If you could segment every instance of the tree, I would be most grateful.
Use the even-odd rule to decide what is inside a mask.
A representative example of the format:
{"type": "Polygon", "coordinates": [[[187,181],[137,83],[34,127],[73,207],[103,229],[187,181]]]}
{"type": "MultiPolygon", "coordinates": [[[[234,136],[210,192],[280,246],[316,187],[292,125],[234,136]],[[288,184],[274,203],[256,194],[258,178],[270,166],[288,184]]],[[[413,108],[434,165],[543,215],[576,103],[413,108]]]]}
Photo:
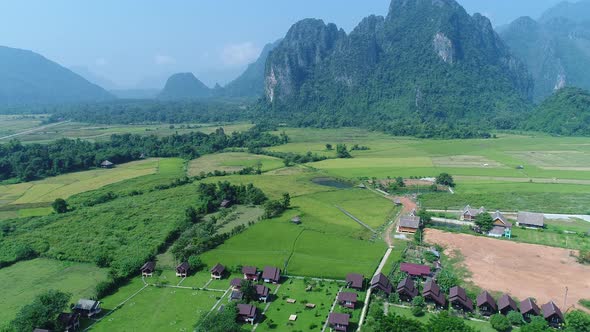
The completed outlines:
{"type": "Polygon", "coordinates": [[[416,296],[412,301],[412,306],[413,304],[412,310],[412,314],[416,317],[420,317],[424,315],[425,299],[421,296],[416,296]]]}
{"type": "Polygon", "coordinates": [[[238,313],[236,303],[230,303],[221,310],[217,310],[208,315],[201,319],[198,325],[195,330],[195,332],[241,332],[241,326],[236,322],[238,313]]]}
{"type": "Polygon", "coordinates": [[[527,324],[521,327],[520,331],[523,332],[536,332],[549,331],[549,327],[546,320],[542,317],[538,316],[534,316],[533,318],[532,316],[530,323],[527,324]]]}
{"type": "Polygon", "coordinates": [[[336,151],[338,159],[339,158],[350,158],[352,157],[349,152],[348,153],[347,146],[344,144],[337,144],[336,151]]]}
{"type": "Polygon", "coordinates": [[[185,210],[185,214],[188,222],[192,223],[196,223],[200,221],[201,219],[197,211],[194,207],[190,206],[185,210]]]}
{"type": "Polygon", "coordinates": [[[390,193],[394,193],[395,192],[399,189],[399,185],[398,184],[394,182],[390,182],[387,187],[387,191],[390,193]]]}
{"type": "Polygon", "coordinates": [[[482,232],[485,233],[489,232],[494,226],[494,222],[491,215],[488,213],[486,213],[485,212],[478,215],[475,220],[475,224],[479,227],[482,232]]]}
{"type": "Polygon", "coordinates": [[[395,180],[397,185],[401,188],[405,187],[405,183],[403,178],[401,177],[396,177],[396,179],[395,180]]]}
{"type": "Polygon", "coordinates": [[[52,207],[55,213],[62,214],[67,212],[68,210],[68,205],[66,201],[64,199],[58,198],[52,203],[52,207]]]}
{"type": "Polygon", "coordinates": [[[509,320],[512,325],[518,326],[522,325],[524,321],[523,316],[520,312],[514,311],[510,311],[507,315],[508,320],[509,320]]]}
{"type": "Polygon", "coordinates": [[[282,204],[284,208],[285,209],[289,209],[290,205],[290,194],[288,193],[283,193],[282,196],[282,204]]]}
{"type": "Polygon", "coordinates": [[[507,317],[501,314],[495,314],[490,317],[490,323],[493,328],[497,331],[502,332],[506,332],[510,330],[512,325],[511,324],[507,317]]]}
{"type": "Polygon", "coordinates": [[[55,323],[57,317],[67,306],[70,300],[71,294],[66,293],[55,290],[49,290],[37,296],[31,303],[24,306],[21,309],[14,320],[10,323],[10,327],[16,331],[31,331],[36,328],[54,329],[57,327],[55,323]]]}
{"type": "Polygon", "coordinates": [[[416,215],[419,217],[422,224],[425,225],[429,224],[432,220],[432,214],[426,210],[425,209],[421,209],[417,211],[416,215]]]}
{"type": "Polygon", "coordinates": [[[249,280],[243,280],[241,281],[240,290],[243,294],[243,298],[246,302],[250,302],[256,300],[257,300],[257,295],[255,287],[253,286],[249,280]]]}
{"type": "Polygon", "coordinates": [[[382,315],[382,309],[381,314],[377,316],[377,317],[373,331],[401,332],[426,332],[424,325],[417,320],[400,316],[394,313],[391,313],[387,315],[382,315]]]}
{"type": "Polygon", "coordinates": [[[329,151],[333,150],[333,148],[332,144],[328,143],[324,146],[327,148],[325,149],[329,151]]]}
{"type": "Polygon", "coordinates": [[[427,327],[427,332],[447,332],[451,331],[456,332],[477,332],[469,326],[467,326],[463,320],[457,317],[451,316],[448,311],[443,311],[438,314],[430,318],[427,327]]]}
{"type": "Polygon", "coordinates": [[[590,332],[590,315],[586,313],[579,310],[575,310],[566,314],[566,327],[565,332],[590,332]]]}
{"type": "Polygon", "coordinates": [[[450,187],[454,187],[455,185],[453,177],[450,174],[446,173],[441,173],[440,175],[436,177],[436,183],[442,185],[448,186],[450,187]]]}
{"type": "Polygon", "coordinates": [[[188,263],[191,271],[192,271],[192,273],[198,272],[200,270],[205,267],[205,265],[202,261],[199,256],[195,255],[191,255],[188,259],[188,263]]]}
{"type": "Polygon", "coordinates": [[[443,269],[439,274],[437,280],[438,284],[443,292],[446,293],[453,287],[457,285],[459,281],[455,274],[449,270],[445,269],[443,269]]]}

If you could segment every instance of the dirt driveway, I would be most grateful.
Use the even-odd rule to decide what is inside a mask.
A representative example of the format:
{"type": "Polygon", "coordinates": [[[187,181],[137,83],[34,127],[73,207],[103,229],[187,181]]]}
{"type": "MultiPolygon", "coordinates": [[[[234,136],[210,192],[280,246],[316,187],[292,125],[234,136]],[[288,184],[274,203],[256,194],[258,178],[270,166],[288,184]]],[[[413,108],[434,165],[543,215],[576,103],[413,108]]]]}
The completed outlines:
{"type": "Polygon", "coordinates": [[[489,291],[506,292],[520,300],[530,297],[535,298],[540,305],[552,300],[565,312],[564,304],[565,288],[569,288],[567,303],[567,307],[574,305],[578,308],[583,309],[577,302],[581,299],[590,299],[590,266],[579,265],[574,258],[570,256],[570,250],[545,246],[519,243],[495,239],[443,232],[438,230],[428,229],[424,238],[429,242],[439,244],[446,248],[445,252],[450,255],[455,250],[459,250],[464,257],[464,264],[472,274],[471,280],[480,287],[489,291]]]}
{"type": "Polygon", "coordinates": [[[397,220],[391,224],[388,228],[385,233],[385,241],[389,247],[393,247],[392,233],[395,230],[400,217],[411,212],[413,210],[417,210],[417,205],[414,201],[407,197],[402,196],[400,197],[390,197],[386,197],[394,202],[397,199],[399,199],[403,206],[402,210],[399,215],[397,220]]]}

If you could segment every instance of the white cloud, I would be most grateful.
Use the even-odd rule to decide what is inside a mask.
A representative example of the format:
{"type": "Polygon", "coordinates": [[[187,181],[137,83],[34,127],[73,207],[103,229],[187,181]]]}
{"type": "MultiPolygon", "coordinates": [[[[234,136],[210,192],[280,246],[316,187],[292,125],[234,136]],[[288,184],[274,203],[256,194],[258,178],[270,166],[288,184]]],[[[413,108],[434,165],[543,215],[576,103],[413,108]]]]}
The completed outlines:
{"type": "Polygon", "coordinates": [[[154,62],[158,65],[168,65],[176,63],[176,59],[170,56],[166,55],[156,55],[154,58],[154,62]]]}
{"type": "Polygon", "coordinates": [[[227,66],[240,66],[248,64],[254,61],[259,55],[261,50],[251,42],[243,42],[245,43],[232,44],[226,45],[223,49],[221,55],[222,62],[227,66]]]}
{"type": "Polygon", "coordinates": [[[95,60],[95,64],[98,66],[104,66],[108,64],[108,61],[104,58],[98,58],[95,60]]]}

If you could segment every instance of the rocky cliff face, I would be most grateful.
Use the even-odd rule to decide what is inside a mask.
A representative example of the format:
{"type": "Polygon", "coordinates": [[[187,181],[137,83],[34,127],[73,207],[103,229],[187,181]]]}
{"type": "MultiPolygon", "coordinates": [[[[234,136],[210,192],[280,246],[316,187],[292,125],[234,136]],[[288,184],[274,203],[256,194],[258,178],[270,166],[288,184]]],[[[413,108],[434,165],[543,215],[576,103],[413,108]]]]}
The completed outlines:
{"type": "Polygon", "coordinates": [[[311,19],[300,21],[291,28],[284,39],[270,55],[267,61],[265,79],[265,94],[268,104],[276,111],[311,114],[318,112],[324,114],[338,112],[341,119],[344,112],[352,118],[347,122],[354,123],[361,114],[378,112],[387,120],[419,116],[423,119],[434,118],[445,121],[475,118],[512,110],[512,106],[524,105],[532,94],[532,81],[524,66],[512,55],[493,29],[488,19],[478,14],[471,16],[454,0],[392,0],[387,17],[375,16],[366,17],[348,36],[334,25],[311,19]]]}

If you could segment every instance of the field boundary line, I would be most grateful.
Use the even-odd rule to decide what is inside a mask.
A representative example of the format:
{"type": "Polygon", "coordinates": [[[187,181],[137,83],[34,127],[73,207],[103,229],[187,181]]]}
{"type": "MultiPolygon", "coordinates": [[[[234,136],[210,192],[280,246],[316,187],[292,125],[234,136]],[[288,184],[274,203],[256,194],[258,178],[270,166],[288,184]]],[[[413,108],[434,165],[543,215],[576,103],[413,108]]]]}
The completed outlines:
{"type": "Polygon", "coordinates": [[[96,320],[90,325],[82,331],[87,331],[91,329],[91,327],[98,323],[104,319],[124,305],[127,302],[137,295],[149,286],[149,284],[145,283],[144,282],[144,286],[141,289],[136,292],[119,304],[114,308],[108,312],[103,316],[96,320]]]}
{"type": "Polygon", "coordinates": [[[347,211],[339,206],[335,205],[336,208],[359,224],[372,232],[372,233],[377,234],[377,233],[375,230],[347,211]]]}
{"type": "Polygon", "coordinates": [[[0,137],[0,140],[2,140],[10,138],[28,134],[45,129],[58,126],[62,124],[68,123],[72,121],[70,120],[66,120],[68,121],[64,121],[43,126],[35,127],[24,130],[24,131],[9,135],[2,137],[0,137]]]}
{"type": "Polygon", "coordinates": [[[297,236],[293,243],[292,247],[291,252],[285,263],[284,269],[282,269],[286,272],[287,272],[289,263],[290,263],[290,260],[294,254],[296,244],[302,234],[304,233],[305,229],[303,229],[297,236]]]}

